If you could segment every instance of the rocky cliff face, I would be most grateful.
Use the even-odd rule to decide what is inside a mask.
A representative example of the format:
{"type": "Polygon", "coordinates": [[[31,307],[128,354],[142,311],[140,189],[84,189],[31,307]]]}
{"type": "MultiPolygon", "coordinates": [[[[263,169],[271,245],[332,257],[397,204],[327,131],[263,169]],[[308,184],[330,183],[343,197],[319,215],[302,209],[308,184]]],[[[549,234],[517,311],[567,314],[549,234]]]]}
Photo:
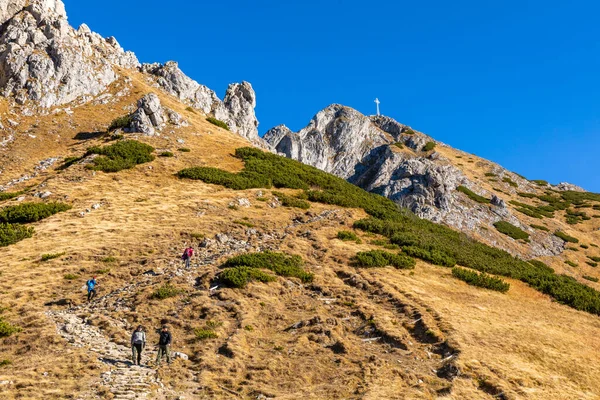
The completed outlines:
{"type": "MultiPolygon", "coordinates": [[[[59,0],[4,0],[0,6],[0,95],[13,99],[18,105],[27,105],[21,112],[29,114],[65,104],[74,105],[86,103],[106,90],[119,76],[116,67],[128,69],[138,69],[155,79],[158,87],[194,107],[227,123],[232,130],[256,144],[262,144],[257,131],[258,122],[255,115],[256,95],[249,82],[230,84],[223,102],[219,99],[215,92],[186,76],[175,63],[140,65],[133,52],[125,52],[114,38],[104,38],[93,32],[85,25],[76,30],[69,25],[63,2],[59,0]]],[[[143,118],[149,114],[139,111],[136,115],[136,125],[133,129],[148,134],[158,127],[143,118]]]]}
{"type": "Polygon", "coordinates": [[[141,67],[142,71],[151,75],[155,78],[157,85],[166,92],[178,98],[192,107],[200,110],[206,114],[211,114],[228,124],[230,129],[256,144],[261,142],[258,133],[258,122],[255,115],[254,109],[256,105],[256,96],[251,84],[247,82],[230,84],[228,88],[224,100],[220,100],[214,91],[190,78],[181,71],[176,62],[168,62],[164,64],[146,64],[141,67]]]}
{"type": "Polygon", "coordinates": [[[84,25],[76,31],[68,24],[63,2],[59,0],[39,0],[33,1],[11,0],[1,6],[0,13],[0,88],[2,95],[13,98],[19,105],[29,102],[32,107],[48,108],[72,102],[78,99],[83,101],[104,91],[118,77],[113,67],[136,68],[139,64],[134,54],[123,50],[114,38],[104,39],[84,25]]]}
{"type": "MultiPolygon", "coordinates": [[[[265,133],[264,140],[279,153],[336,175],[369,191],[388,197],[401,206],[407,208],[420,217],[450,225],[462,231],[485,233],[494,222],[505,220],[529,232],[532,236],[529,253],[524,255],[535,257],[545,255],[559,254],[563,248],[563,243],[554,236],[536,232],[513,215],[501,198],[496,197],[466,177],[463,172],[435,150],[426,150],[427,143],[432,142],[441,147],[445,145],[388,117],[380,116],[367,117],[355,110],[339,105],[332,105],[317,114],[306,128],[294,133],[282,124],[265,133]],[[479,194],[492,199],[492,205],[475,203],[457,190],[458,186],[464,186],[479,194]]],[[[526,192],[529,182],[496,165],[495,170],[500,176],[509,176],[520,184],[526,192]]]]}

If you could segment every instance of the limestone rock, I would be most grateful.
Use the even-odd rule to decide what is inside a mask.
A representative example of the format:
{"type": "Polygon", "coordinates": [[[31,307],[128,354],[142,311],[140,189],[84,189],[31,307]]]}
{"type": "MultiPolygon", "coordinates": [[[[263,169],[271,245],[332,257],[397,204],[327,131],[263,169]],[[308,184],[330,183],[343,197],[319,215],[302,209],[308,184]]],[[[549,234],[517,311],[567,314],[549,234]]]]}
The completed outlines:
{"type": "Polygon", "coordinates": [[[63,3],[59,0],[11,0],[0,6],[0,19],[2,26],[0,33],[0,94],[6,97],[13,97],[18,104],[24,104],[31,100],[36,107],[47,108],[72,102],[78,99],[85,100],[102,93],[118,77],[113,67],[136,68],[139,64],[134,54],[122,49],[114,38],[105,39],[83,26],[78,31],[71,27],[67,21],[63,3]]]}
{"type": "Polygon", "coordinates": [[[552,187],[556,190],[563,191],[570,191],[585,192],[585,189],[576,185],[566,182],[562,182],[552,187]]]}
{"type": "Polygon", "coordinates": [[[141,67],[141,71],[154,76],[159,87],[165,91],[193,107],[200,110],[206,114],[211,114],[228,125],[230,129],[256,144],[262,144],[258,134],[258,122],[255,115],[256,98],[255,93],[250,83],[246,82],[229,85],[224,100],[220,100],[215,92],[193,80],[183,73],[176,62],[171,61],[162,65],[157,63],[153,64],[145,64],[141,67]]]}

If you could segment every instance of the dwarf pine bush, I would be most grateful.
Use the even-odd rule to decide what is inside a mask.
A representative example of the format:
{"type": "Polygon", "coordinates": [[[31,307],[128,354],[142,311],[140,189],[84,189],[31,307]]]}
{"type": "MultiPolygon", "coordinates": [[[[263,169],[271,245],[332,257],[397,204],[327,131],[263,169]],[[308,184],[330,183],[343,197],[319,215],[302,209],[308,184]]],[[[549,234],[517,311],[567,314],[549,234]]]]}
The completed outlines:
{"type": "Polygon", "coordinates": [[[423,151],[427,152],[433,150],[436,146],[436,144],[437,143],[429,141],[431,142],[427,142],[423,148],[423,151]]]}
{"type": "MultiPolygon", "coordinates": [[[[354,228],[384,236],[404,249],[411,246],[424,251],[418,253],[417,258],[435,256],[447,257],[462,266],[482,272],[521,280],[537,290],[550,296],[559,302],[574,308],[594,314],[600,314],[600,292],[567,276],[555,274],[553,270],[544,264],[527,262],[517,258],[504,251],[476,241],[465,234],[427,220],[420,219],[407,210],[401,209],[391,200],[375,194],[367,192],[339,178],[298,162],[253,148],[241,148],[236,150],[236,156],[244,161],[245,166],[242,172],[235,174],[215,169],[215,175],[220,174],[222,185],[235,189],[234,185],[243,186],[238,189],[247,189],[249,181],[257,188],[279,187],[305,190],[308,200],[337,206],[363,209],[370,217],[354,222],[354,228]],[[238,185],[240,177],[244,179],[244,185],[238,185]]],[[[180,177],[186,178],[189,173],[180,173],[180,177]]],[[[559,198],[558,206],[566,200],[559,198]]],[[[204,176],[209,180],[215,176],[204,176]]],[[[191,176],[200,177],[191,172],[191,176]]],[[[549,204],[554,210],[555,204],[549,204]]]]}
{"type": "Polygon", "coordinates": [[[277,275],[287,277],[292,277],[299,278],[302,282],[307,283],[313,282],[314,274],[304,271],[301,257],[294,255],[290,256],[285,254],[268,251],[263,252],[244,254],[229,259],[220,267],[225,269],[220,276],[220,280],[232,287],[245,287],[247,283],[254,280],[262,282],[269,282],[275,279],[273,276],[262,271],[265,269],[273,271],[277,275]]]}
{"type": "Polygon", "coordinates": [[[126,128],[131,125],[132,121],[132,115],[126,115],[124,116],[118,117],[113,120],[107,130],[109,132],[116,131],[114,130],[126,128]]]}
{"type": "Polygon", "coordinates": [[[8,337],[16,333],[18,333],[22,331],[23,330],[19,327],[15,326],[0,318],[0,338],[3,338],[8,337]]]}
{"type": "Polygon", "coordinates": [[[484,198],[486,197],[481,196],[464,186],[461,186],[457,187],[457,191],[459,191],[467,195],[470,199],[483,204],[488,204],[491,202],[490,199],[484,198]]]}
{"type": "Polygon", "coordinates": [[[357,243],[361,242],[360,238],[353,232],[349,231],[339,231],[337,234],[337,239],[344,241],[352,241],[357,243]]]}
{"type": "Polygon", "coordinates": [[[101,156],[93,159],[93,163],[87,166],[88,169],[96,170],[111,173],[118,172],[126,169],[130,169],[138,165],[153,161],[155,158],[153,154],[154,148],[146,144],[133,140],[127,140],[103,147],[93,147],[88,150],[87,155],[96,154],[101,156]]]}
{"type": "Polygon", "coordinates": [[[5,207],[0,209],[0,223],[21,224],[37,222],[58,213],[69,210],[73,207],[67,204],[56,202],[51,202],[49,203],[22,203],[17,205],[5,207]]]}
{"type": "Polygon", "coordinates": [[[174,286],[169,283],[165,283],[154,291],[150,296],[152,299],[156,299],[163,300],[168,298],[175,297],[184,292],[180,289],[174,286]]]}
{"type": "Polygon", "coordinates": [[[479,273],[462,268],[454,267],[452,270],[452,275],[457,278],[467,283],[467,284],[487,289],[498,291],[504,293],[508,291],[511,285],[501,279],[489,275],[485,273],[479,273]]]}
{"type": "Polygon", "coordinates": [[[229,126],[224,122],[213,117],[207,117],[206,120],[212,124],[226,130],[230,130],[229,126]]]}
{"type": "Polygon", "coordinates": [[[594,282],[599,282],[599,279],[598,278],[587,275],[584,275],[583,278],[584,279],[594,282]]]}
{"type": "Polygon", "coordinates": [[[506,183],[513,187],[518,187],[518,184],[515,182],[509,177],[505,177],[501,180],[506,183]]]}
{"type": "Polygon", "coordinates": [[[412,269],[416,266],[416,261],[407,255],[390,253],[382,250],[373,250],[365,252],[359,252],[355,257],[355,263],[358,267],[369,268],[392,266],[397,269],[412,269]]]}
{"type": "Polygon", "coordinates": [[[25,239],[32,237],[34,232],[34,228],[25,226],[18,224],[12,224],[0,223],[0,247],[5,247],[13,244],[25,239]]]}
{"type": "Polygon", "coordinates": [[[578,239],[567,234],[561,231],[558,231],[553,234],[566,242],[569,243],[579,243],[579,241],[578,239]]]}
{"type": "Polygon", "coordinates": [[[310,208],[310,203],[302,199],[285,195],[285,194],[275,191],[271,193],[278,198],[283,206],[286,207],[305,209],[305,210],[310,208]]]}
{"type": "Polygon", "coordinates": [[[551,230],[545,226],[541,225],[537,225],[533,224],[529,226],[533,227],[532,228],[543,231],[548,232],[551,230]]]}
{"type": "Polygon", "coordinates": [[[505,221],[498,221],[494,225],[498,231],[516,240],[523,239],[529,239],[529,234],[517,227],[505,221]]]}

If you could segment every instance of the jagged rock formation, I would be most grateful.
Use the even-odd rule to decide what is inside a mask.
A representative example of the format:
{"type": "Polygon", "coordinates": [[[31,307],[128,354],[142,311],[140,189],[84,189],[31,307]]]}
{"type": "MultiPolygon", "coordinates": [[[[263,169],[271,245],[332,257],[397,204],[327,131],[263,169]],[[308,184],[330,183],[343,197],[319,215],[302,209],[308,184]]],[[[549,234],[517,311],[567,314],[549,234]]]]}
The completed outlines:
{"type": "Polygon", "coordinates": [[[84,24],[77,31],[68,24],[63,2],[59,0],[39,0],[33,1],[11,0],[0,8],[0,89],[3,96],[12,96],[18,104],[24,104],[30,100],[33,106],[47,108],[72,102],[80,98],[84,101],[104,91],[118,77],[113,67],[136,68],[139,64],[134,54],[123,50],[114,38],[105,39],[89,30],[84,24]]]}
{"type": "Polygon", "coordinates": [[[138,109],[132,114],[130,125],[124,129],[126,132],[135,133],[142,133],[149,136],[154,136],[157,132],[161,130],[169,123],[175,126],[186,126],[187,124],[179,114],[172,110],[163,107],[158,96],[152,93],[146,95],[138,101],[138,109]]]}
{"type": "Polygon", "coordinates": [[[251,84],[247,82],[230,84],[223,101],[219,99],[215,92],[193,80],[183,73],[176,62],[171,61],[164,64],[145,64],[141,67],[141,71],[154,76],[159,87],[184,102],[206,114],[211,114],[228,124],[231,130],[253,142],[259,143],[260,139],[258,135],[258,122],[255,115],[254,109],[256,105],[256,96],[251,84]]]}
{"type": "MultiPolygon", "coordinates": [[[[264,139],[276,152],[336,175],[369,191],[385,196],[419,216],[436,222],[445,223],[463,231],[477,231],[500,220],[507,220],[534,235],[528,256],[534,257],[560,253],[565,246],[552,235],[539,234],[512,215],[504,200],[486,191],[467,178],[464,173],[436,151],[425,151],[425,144],[433,141],[438,147],[445,145],[388,117],[382,116],[367,117],[350,108],[335,104],[328,107],[317,114],[305,128],[296,133],[281,124],[267,132],[264,139]],[[487,198],[491,198],[491,205],[476,204],[457,190],[458,186],[465,186],[487,198]]],[[[532,184],[497,165],[496,172],[501,176],[509,176],[518,183],[519,189],[532,184]]]]}

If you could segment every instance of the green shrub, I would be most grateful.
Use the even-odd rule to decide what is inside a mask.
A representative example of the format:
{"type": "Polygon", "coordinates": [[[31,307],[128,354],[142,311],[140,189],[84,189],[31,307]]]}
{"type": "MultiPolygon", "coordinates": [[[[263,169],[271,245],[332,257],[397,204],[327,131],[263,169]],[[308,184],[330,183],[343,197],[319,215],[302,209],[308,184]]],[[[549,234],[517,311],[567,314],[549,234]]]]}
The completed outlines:
{"type": "Polygon", "coordinates": [[[118,117],[112,121],[107,131],[110,132],[114,131],[118,129],[122,129],[126,128],[131,125],[132,121],[132,115],[126,115],[124,116],[118,117]]]}
{"type": "Polygon", "coordinates": [[[592,267],[595,268],[598,266],[598,263],[591,261],[586,261],[586,265],[587,264],[592,267]]]}
{"type": "Polygon", "coordinates": [[[517,207],[516,210],[525,214],[532,217],[541,219],[544,217],[553,218],[555,209],[549,206],[534,206],[512,200],[509,203],[517,207]]]}
{"type": "Polygon", "coordinates": [[[19,327],[15,326],[0,318],[0,338],[3,338],[8,337],[16,333],[18,333],[22,331],[23,330],[19,327]]]}
{"type": "Polygon", "coordinates": [[[278,198],[284,207],[290,207],[295,208],[306,209],[305,210],[310,208],[310,203],[304,200],[286,195],[280,192],[272,192],[274,196],[278,198]]]}
{"type": "Polygon", "coordinates": [[[578,264],[572,261],[568,260],[564,263],[568,265],[575,268],[576,267],[578,267],[578,264]]]}
{"type": "Polygon", "coordinates": [[[537,196],[538,195],[534,193],[518,192],[518,196],[526,198],[536,198],[537,196]]]}
{"type": "Polygon", "coordinates": [[[394,143],[394,146],[399,147],[397,148],[403,149],[404,147],[403,143],[399,142],[395,142],[397,143],[394,143]]]}
{"type": "Polygon", "coordinates": [[[594,256],[588,256],[589,259],[595,262],[600,262],[600,257],[594,256]]]}
{"type": "Polygon", "coordinates": [[[448,267],[452,267],[456,265],[456,260],[452,257],[442,251],[434,248],[428,249],[423,248],[414,246],[404,246],[402,248],[403,252],[410,256],[412,256],[429,262],[433,264],[448,267]]]}
{"type": "Polygon", "coordinates": [[[177,288],[169,283],[165,283],[154,291],[150,296],[152,299],[156,299],[163,300],[169,298],[175,297],[183,293],[183,290],[177,288]]]}
{"type": "Polygon", "coordinates": [[[489,204],[491,200],[484,197],[477,194],[466,187],[464,186],[459,186],[456,191],[459,191],[467,195],[470,199],[483,204],[489,204]]]}
{"type": "Polygon", "coordinates": [[[590,281],[595,282],[599,282],[599,279],[598,278],[586,275],[584,275],[583,278],[590,281]]]}
{"type": "Polygon", "coordinates": [[[380,250],[372,250],[365,252],[359,252],[355,257],[355,262],[358,267],[371,268],[391,266],[398,269],[413,269],[417,262],[412,258],[403,254],[395,254],[380,250]]]}
{"type": "Polygon", "coordinates": [[[359,237],[353,232],[347,231],[339,231],[337,234],[337,239],[344,241],[353,241],[357,243],[361,243],[361,241],[359,237]]]}
{"type": "Polygon", "coordinates": [[[24,226],[19,224],[12,224],[0,223],[0,247],[5,247],[13,244],[25,239],[33,237],[34,230],[33,228],[24,226]]]}
{"type": "Polygon", "coordinates": [[[245,226],[249,228],[251,228],[255,227],[255,225],[247,221],[239,220],[235,220],[234,223],[245,226]]]}
{"type": "Polygon", "coordinates": [[[415,131],[410,128],[408,128],[402,132],[402,134],[413,135],[415,134],[415,131]]]}
{"type": "Polygon", "coordinates": [[[516,240],[523,239],[529,239],[529,234],[517,227],[505,221],[498,221],[494,225],[498,231],[516,240]]]}
{"type": "Polygon", "coordinates": [[[268,274],[257,268],[241,266],[240,267],[230,268],[224,270],[219,276],[220,281],[227,286],[238,288],[244,288],[249,282],[254,281],[265,283],[271,282],[276,280],[275,276],[268,274]]]}
{"type": "Polygon", "coordinates": [[[593,201],[600,202],[600,194],[588,192],[565,191],[560,193],[560,195],[564,201],[569,202],[575,204],[582,204],[588,201],[593,201]]]}
{"type": "Polygon", "coordinates": [[[201,329],[195,329],[194,332],[194,336],[199,340],[214,339],[218,338],[218,337],[217,333],[210,329],[207,329],[203,328],[201,329]]]}
{"type": "Polygon", "coordinates": [[[566,242],[569,243],[579,243],[579,240],[561,231],[558,231],[553,234],[566,242]]]}
{"type": "Polygon", "coordinates": [[[497,174],[493,173],[485,173],[485,176],[488,177],[497,177],[497,174]]]}
{"type": "Polygon", "coordinates": [[[16,224],[37,222],[58,213],[66,211],[71,209],[71,206],[63,203],[52,202],[50,203],[23,203],[18,205],[5,207],[0,210],[0,223],[16,224]]]}
{"type": "Polygon", "coordinates": [[[489,275],[485,273],[478,273],[464,268],[454,267],[452,270],[452,275],[470,285],[506,293],[511,285],[501,279],[489,275]]]}
{"type": "Polygon", "coordinates": [[[63,251],[62,253],[44,254],[41,257],[41,261],[45,262],[53,259],[59,258],[65,255],[65,254],[63,251]]]}
{"type": "Polygon", "coordinates": [[[584,249],[589,249],[589,246],[585,244],[581,244],[580,247],[584,249]]]}
{"type": "Polygon", "coordinates": [[[190,106],[187,106],[185,110],[192,113],[196,114],[196,112],[194,108],[190,106]]]}
{"type": "Polygon", "coordinates": [[[539,186],[547,186],[550,184],[547,181],[543,180],[532,180],[530,181],[538,185],[539,186]]]}
{"type": "Polygon", "coordinates": [[[65,280],[75,280],[79,279],[79,276],[74,274],[72,274],[68,273],[70,274],[65,274],[64,277],[65,280]]]}
{"type": "Polygon", "coordinates": [[[186,152],[191,152],[191,149],[187,148],[179,148],[178,150],[179,152],[183,152],[188,153],[186,152]]]}
{"type": "Polygon", "coordinates": [[[170,158],[170,157],[174,157],[174,153],[173,153],[169,151],[164,151],[166,152],[162,152],[158,155],[161,157],[170,158]]]}
{"type": "Polygon", "coordinates": [[[309,166],[304,165],[296,161],[265,152],[254,148],[242,148],[236,150],[236,156],[244,161],[246,167],[240,174],[226,173],[232,176],[252,177],[256,182],[269,183],[276,187],[307,190],[309,201],[363,209],[371,217],[355,222],[354,228],[384,236],[401,246],[413,246],[429,251],[436,250],[455,260],[460,265],[483,272],[521,280],[537,290],[572,308],[600,315],[600,292],[578,282],[570,277],[555,274],[553,270],[546,266],[529,263],[519,259],[502,250],[486,245],[448,227],[418,218],[407,210],[399,209],[395,203],[388,199],[365,191],[341,179],[309,166]]]}
{"type": "Polygon", "coordinates": [[[12,361],[7,359],[2,359],[4,360],[0,360],[0,368],[3,367],[12,365],[12,361]]]}
{"type": "Polygon", "coordinates": [[[518,187],[518,184],[515,182],[509,177],[505,177],[501,180],[506,183],[513,187],[518,187]]]}
{"type": "Polygon", "coordinates": [[[229,126],[224,122],[213,117],[207,117],[206,120],[212,124],[226,130],[230,130],[229,126]]]}
{"type": "Polygon", "coordinates": [[[239,280],[243,286],[231,285],[235,287],[244,287],[249,278],[253,280],[265,281],[268,282],[273,277],[262,272],[261,269],[267,269],[272,271],[279,276],[290,277],[295,277],[306,283],[312,282],[314,275],[303,270],[303,260],[297,255],[291,256],[281,253],[266,251],[265,252],[244,254],[229,259],[220,267],[234,270],[242,268],[243,270],[238,272],[226,270],[220,275],[222,280],[228,279],[232,281],[239,280]]]}
{"type": "Polygon", "coordinates": [[[568,209],[567,208],[565,218],[566,216],[566,222],[569,224],[574,225],[582,222],[586,220],[590,220],[591,218],[587,216],[586,212],[581,211],[577,211],[572,209],[568,209]]]}
{"type": "Polygon", "coordinates": [[[590,243],[590,246],[597,248],[599,247],[599,246],[593,243],[590,243]]]}
{"type": "Polygon", "coordinates": [[[151,162],[155,158],[153,154],[154,148],[146,144],[133,140],[127,140],[103,147],[93,147],[88,150],[87,155],[94,154],[100,155],[93,160],[93,164],[87,166],[88,169],[112,173],[127,169],[131,169],[137,165],[151,162]]]}
{"type": "Polygon", "coordinates": [[[427,142],[425,146],[423,147],[423,151],[427,152],[433,150],[436,146],[436,144],[437,143],[429,141],[431,142],[427,142]]]}
{"type": "Polygon", "coordinates": [[[114,263],[118,261],[118,259],[116,257],[112,256],[109,256],[102,258],[100,261],[104,263],[114,263]]]}
{"type": "Polygon", "coordinates": [[[22,191],[18,192],[0,192],[0,201],[4,201],[15,198],[23,194],[24,192],[25,191],[22,191]]]}
{"type": "Polygon", "coordinates": [[[545,227],[546,226],[532,224],[531,227],[535,229],[540,230],[547,232],[551,231],[550,230],[549,228],[545,227]]]}

